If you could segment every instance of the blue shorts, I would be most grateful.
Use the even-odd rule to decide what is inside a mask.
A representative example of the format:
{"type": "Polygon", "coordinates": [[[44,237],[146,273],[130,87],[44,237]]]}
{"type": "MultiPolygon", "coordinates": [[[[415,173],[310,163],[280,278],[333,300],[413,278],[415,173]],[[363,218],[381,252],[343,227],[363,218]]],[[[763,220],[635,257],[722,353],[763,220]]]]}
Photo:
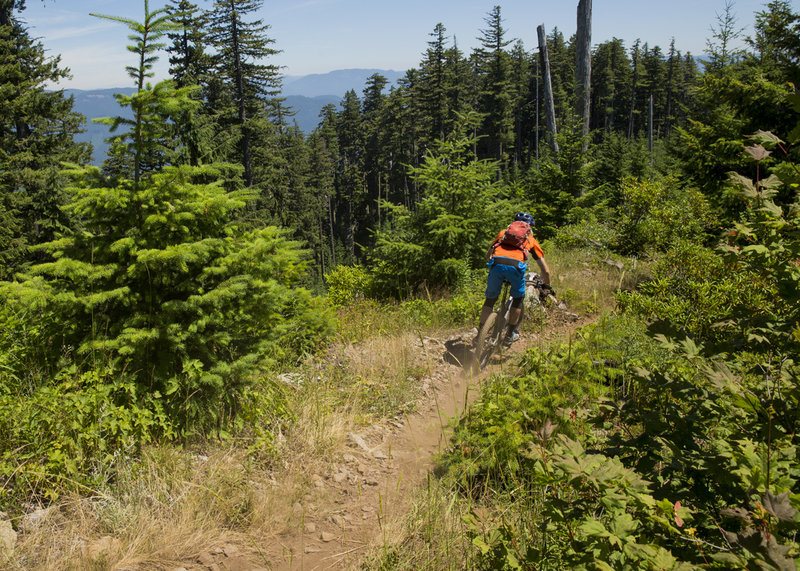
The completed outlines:
{"type": "Polygon", "coordinates": [[[512,298],[521,298],[525,296],[525,282],[524,275],[528,265],[524,262],[519,262],[517,266],[502,265],[488,262],[489,272],[485,297],[488,299],[496,299],[500,296],[503,282],[508,282],[510,285],[510,290],[512,298]]]}

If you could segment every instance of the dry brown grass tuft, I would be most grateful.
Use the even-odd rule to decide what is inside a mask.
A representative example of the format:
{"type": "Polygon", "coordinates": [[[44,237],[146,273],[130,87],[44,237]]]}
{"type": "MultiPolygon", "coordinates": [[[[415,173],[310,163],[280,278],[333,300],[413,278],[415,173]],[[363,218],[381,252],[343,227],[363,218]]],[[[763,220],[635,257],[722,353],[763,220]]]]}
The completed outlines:
{"type": "Polygon", "coordinates": [[[467,499],[447,488],[440,479],[429,476],[424,485],[418,489],[409,511],[401,517],[387,523],[383,541],[372,546],[365,557],[363,568],[417,571],[443,571],[469,568],[469,555],[471,548],[464,532],[463,517],[472,509],[467,499]]]}
{"type": "Polygon", "coordinates": [[[210,447],[203,456],[170,446],[147,449],[141,460],[119,468],[117,480],[105,490],[89,498],[68,498],[51,507],[35,526],[24,526],[8,568],[17,569],[96,569],[122,568],[167,569],[193,562],[216,547],[234,543],[250,550],[250,557],[257,562],[260,546],[281,531],[292,512],[293,500],[300,492],[290,481],[282,481],[278,487],[273,472],[250,464],[242,451],[229,447],[210,447]]]}

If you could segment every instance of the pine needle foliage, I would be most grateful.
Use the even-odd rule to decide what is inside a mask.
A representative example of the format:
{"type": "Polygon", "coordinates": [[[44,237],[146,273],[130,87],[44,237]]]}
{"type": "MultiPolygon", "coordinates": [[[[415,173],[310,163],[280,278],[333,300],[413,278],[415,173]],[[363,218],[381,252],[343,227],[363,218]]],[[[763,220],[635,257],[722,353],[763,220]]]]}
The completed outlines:
{"type": "Polygon", "coordinates": [[[428,154],[420,167],[410,169],[411,174],[423,190],[423,197],[414,211],[399,204],[383,203],[394,216],[394,228],[377,233],[377,244],[371,255],[378,294],[403,296],[413,293],[426,284],[448,287],[458,286],[468,272],[483,265],[486,248],[497,230],[501,229],[511,207],[504,199],[502,187],[497,181],[497,163],[489,160],[475,160],[471,150],[476,140],[465,132],[470,121],[475,121],[475,116],[471,115],[464,119],[459,131],[444,141],[439,141],[436,149],[428,154]]]}
{"type": "Polygon", "coordinates": [[[15,13],[23,9],[22,3],[0,2],[0,258],[0,279],[9,279],[17,269],[29,261],[28,245],[52,239],[54,232],[69,223],[59,209],[62,199],[58,174],[60,161],[88,161],[88,145],[74,142],[72,137],[80,131],[83,118],[72,110],[72,99],[59,90],[46,90],[46,86],[56,84],[69,74],[60,64],[58,57],[48,57],[42,44],[30,35],[21,18],[15,13]]]}
{"type": "Polygon", "coordinates": [[[137,92],[130,96],[116,94],[115,98],[122,107],[131,107],[132,119],[122,117],[102,118],[96,121],[109,125],[111,132],[115,132],[121,125],[129,127],[129,131],[113,138],[109,171],[126,176],[131,176],[137,185],[143,174],[168,164],[177,130],[175,121],[184,119],[187,113],[200,105],[189,96],[198,88],[188,87],[175,88],[173,81],[162,81],[153,86],[145,80],[154,76],[153,67],[158,58],[157,52],[167,44],[158,41],[168,32],[179,28],[165,8],[150,12],[147,0],[144,3],[145,14],[142,22],[116,16],[92,14],[97,17],[123,23],[133,32],[128,37],[133,43],[126,48],[138,56],[138,66],[126,66],[129,75],[135,82],[137,92]]]}
{"type": "Polygon", "coordinates": [[[152,392],[163,394],[171,412],[184,421],[217,419],[231,410],[251,376],[276,353],[275,344],[293,324],[287,318],[310,297],[304,289],[292,289],[303,273],[302,252],[275,227],[249,231],[234,218],[252,196],[244,191],[226,193],[214,168],[177,167],[164,169],[138,188],[129,180],[111,187],[95,167],[70,169],[72,202],[66,208],[81,223],[79,230],[38,247],[53,260],[32,267],[28,279],[10,289],[16,299],[36,299],[40,310],[51,317],[51,338],[59,340],[50,356],[52,366],[69,347],[89,362],[111,361],[152,392]]]}

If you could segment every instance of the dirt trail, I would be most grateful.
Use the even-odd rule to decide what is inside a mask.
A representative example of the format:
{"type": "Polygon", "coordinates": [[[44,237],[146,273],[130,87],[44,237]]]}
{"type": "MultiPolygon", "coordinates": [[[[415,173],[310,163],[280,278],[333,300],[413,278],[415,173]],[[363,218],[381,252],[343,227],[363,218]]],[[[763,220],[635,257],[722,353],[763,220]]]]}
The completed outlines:
{"type": "MultiPolygon", "coordinates": [[[[433,457],[448,445],[451,423],[479,393],[479,381],[494,373],[517,366],[515,356],[542,342],[538,334],[524,332],[522,338],[499,360],[495,359],[486,370],[476,373],[471,367],[470,343],[475,331],[441,340],[426,337],[416,342],[417,349],[430,366],[430,374],[423,382],[423,393],[412,415],[363,428],[357,433],[348,434],[347,448],[334,455],[327,473],[311,476],[316,490],[315,499],[304,505],[296,504],[294,518],[299,522],[289,533],[275,538],[273,545],[263,546],[261,556],[246,554],[232,545],[208,554],[186,569],[225,569],[237,571],[264,569],[291,570],[358,569],[368,547],[382,541],[387,524],[398,521],[408,511],[416,487],[423,483],[433,467],[433,457]]],[[[551,319],[543,335],[549,338],[560,337],[590,321],[565,314],[558,319],[551,319]]]]}

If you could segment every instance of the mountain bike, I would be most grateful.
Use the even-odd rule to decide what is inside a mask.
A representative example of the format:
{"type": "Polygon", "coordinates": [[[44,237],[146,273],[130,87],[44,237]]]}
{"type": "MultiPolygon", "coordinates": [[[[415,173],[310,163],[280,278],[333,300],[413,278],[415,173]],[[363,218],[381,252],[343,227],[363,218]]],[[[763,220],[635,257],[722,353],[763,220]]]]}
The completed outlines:
{"type": "Polygon", "coordinates": [[[506,300],[500,304],[499,308],[491,313],[479,331],[475,343],[474,355],[476,363],[481,370],[488,364],[493,354],[501,347],[505,330],[507,323],[512,301],[510,293],[510,284],[504,281],[499,299],[506,300]]]}
{"type": "MultiPolygon", "coordinates": [[[[506,301],[491,313],[479,331],[475,341],[474,360],[481,370],[489,363],[492,357],[498,349],[502,348],[504,337],[512,302],[509,283],[504,281],[499,299],[506,301]]],[[[530,304],[544,306],[549,304],[562,305],[556,297],[554,291],[542,279],[537,273],[529,272],[525,276],[527,307],[530,308],[530,304]]],[[[519,327],[525,316],[525,311],[523,310],[520,315],[519,327]]]]}

